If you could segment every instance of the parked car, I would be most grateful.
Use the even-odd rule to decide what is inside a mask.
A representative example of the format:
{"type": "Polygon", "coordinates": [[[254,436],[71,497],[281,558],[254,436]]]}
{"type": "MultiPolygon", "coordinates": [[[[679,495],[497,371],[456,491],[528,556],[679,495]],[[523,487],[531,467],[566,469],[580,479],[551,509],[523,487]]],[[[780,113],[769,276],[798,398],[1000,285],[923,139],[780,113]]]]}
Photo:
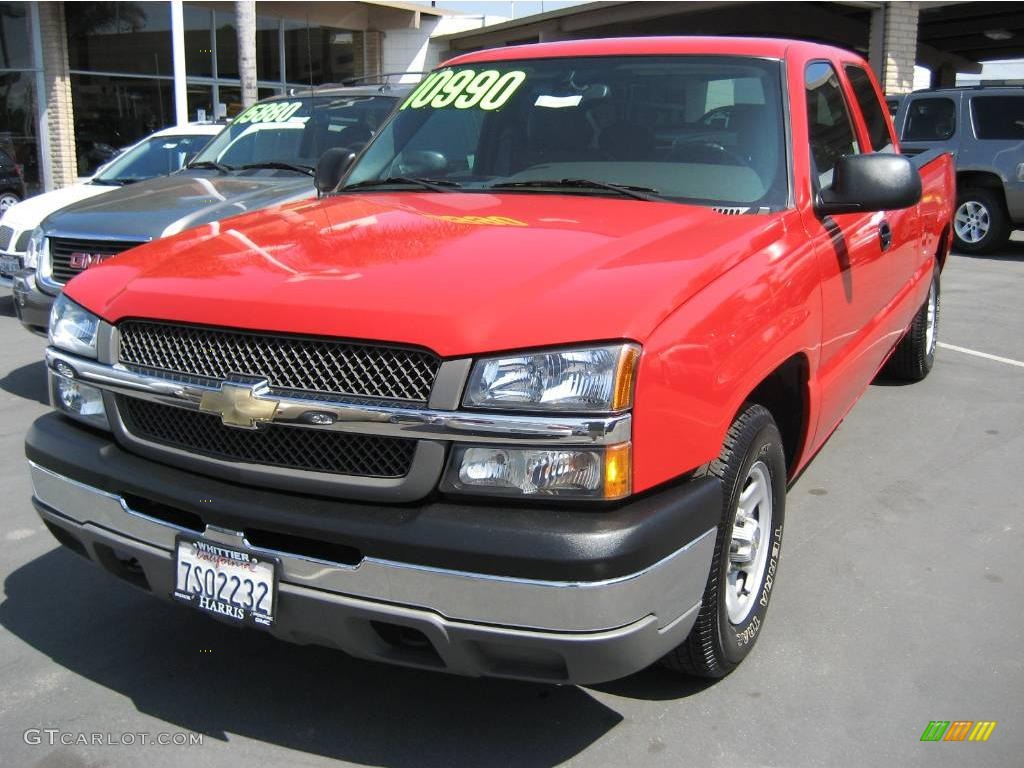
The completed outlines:
{"type": "Polygon", "coordinates": [[[952,152],[955,156],[957,175],[957,207],[954,223],[955,248],[966,253],[987,253],[1004,247],[1013,229],[1024,227],[1024,86],[975,86],[969,87],[916,91],[905,98],[895,119],[903,150],[909,153],[935,149],[952,152]]]}
{"type": "Polygon", "coordinates": [[[316,169],[321,198],[211,223],[131,250],[72,279],[54,307],[46,358],[54,413],[38,418],[25,438],[36,508],[58,541],[136,586],[224,621],[382,661],[463,674],[588,683],[625,676],[657,661],[692,674],[718,678],[738,666],[758,641],[779,574],[787,485],[805,467],[884,365],[889,376],[919,381],[934,365],[941,267],[948,256],[955,189],[952,158],[939,152],[903,157],[868,63],[846,50],[795,41],[681,37],[591,40],[508,47],[459,56],[426,78],[357,159],[346,147],[327,151],[316,169]],[[732,105],[728,119],[697,120],[668,147],[638,118],[657,95],[688,105],[695,117],[732,105]]]}
{"type": "Polygon", "coordinates": [[[22,168],[6,150],[0,148],[0,216],[26,197],[26,190],[22,168]]]}
{"type": "Polygon", "coordinates": [[[15,277],[13,289],[16,310],[23,325],[31,330],[45,331],[52,302],[69,279],[103,260],[135,246],[202,224],[244,212],[315,196],[312,173],[319,156],[328,148],[344,146],[359,151],[412,86],[367,85],[358,87],[330,87],[264,100],[239,115],[180,172],[113,190],[101,198],[78,202],[46,217],[29,242],[29,268],[38,263],[38,271],[23,271],[15,277]]]}
{"type": "Polygon", "coordinates": [[[7,209],[0,218],[0,286],[11,287],[14,274],[28,266],[25,262],[30,236],[45,217],[75,202],[94,197],[125,185],[168,174],[178,170],[225,126],[214,123],[194,123],[160,130],[131,146],[107,165],[99,169],[95,176],[83,182],[29,198],[7,209]]]}

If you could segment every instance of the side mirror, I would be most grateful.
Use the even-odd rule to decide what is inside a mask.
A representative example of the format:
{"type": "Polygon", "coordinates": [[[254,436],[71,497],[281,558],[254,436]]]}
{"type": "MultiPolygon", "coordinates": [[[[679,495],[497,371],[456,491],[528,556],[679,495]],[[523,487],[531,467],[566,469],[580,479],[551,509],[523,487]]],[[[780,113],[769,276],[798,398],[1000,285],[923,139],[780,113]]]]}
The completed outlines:
{"type": "Polygon", "coordinates": [[[347,148],[334,147],[325,151],[318,160],[315,171],[314,184],[319,195],[324,195],[334,190],[338,185],[355,160],[356,154],[347,148]]]}
{"type": "Polygon", "coordinates": [[[884,153],[843,156],[835,165],[832,185],[820,191],[814,208],[821,215],[901,209],[911,207],[920,201],[922,190],[920,175],[911,161],[904,156],[884,153]]]}

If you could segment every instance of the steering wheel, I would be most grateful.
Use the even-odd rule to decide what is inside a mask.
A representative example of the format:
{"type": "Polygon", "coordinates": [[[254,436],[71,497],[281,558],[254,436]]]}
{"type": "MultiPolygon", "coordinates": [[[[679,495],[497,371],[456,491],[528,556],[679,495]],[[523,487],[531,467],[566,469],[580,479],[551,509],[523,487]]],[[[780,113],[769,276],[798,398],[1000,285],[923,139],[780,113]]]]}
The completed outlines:
{"type": "Polygon", "coordinates": [[[733,110],[733,106],[722,106],[713,109],[701,116],[698,121],[702,126],[713,128],[718,127],[723,128],[727,128],[731,120],[733,110]]]}

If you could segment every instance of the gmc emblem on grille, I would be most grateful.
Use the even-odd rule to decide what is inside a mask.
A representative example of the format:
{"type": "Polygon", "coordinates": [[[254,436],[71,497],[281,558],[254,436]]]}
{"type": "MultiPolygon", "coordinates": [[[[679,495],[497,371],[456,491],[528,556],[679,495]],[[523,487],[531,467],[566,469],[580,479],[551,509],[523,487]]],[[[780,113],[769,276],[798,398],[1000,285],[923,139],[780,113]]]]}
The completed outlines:
{"type": "Polygon", "coordinates": [[[110,254],[105,254],[81,252],[72,252],[69,257],[69,266],[74,269],[85,270],[100,263],[110,256],[110,254]]]}

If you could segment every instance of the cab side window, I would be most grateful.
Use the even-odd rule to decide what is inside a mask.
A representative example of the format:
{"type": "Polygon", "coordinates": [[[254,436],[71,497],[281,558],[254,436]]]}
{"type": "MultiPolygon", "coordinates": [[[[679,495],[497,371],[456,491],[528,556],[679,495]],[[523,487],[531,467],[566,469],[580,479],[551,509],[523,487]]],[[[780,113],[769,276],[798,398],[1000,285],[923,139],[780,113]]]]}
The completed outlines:
{"type": "Polygon", "coordinates": [[[872,150],[876,152],[892,152],[894,149],[883,108],[868,74],[863,68],[849,64],[846,68],[846,73],[854,92],[858,104],[867,126],[872,150]]]}
{"type": "Polygon", "coordinates": [[[807,102],[809,143],[814,171],[817,175],[820,189],[831,185],[835,163],[843,156],[861,153],[857,142],[848,110],[837,74],[832,66],[825,62],[810,63],[805,72],[805,82],[807,102]]]}

